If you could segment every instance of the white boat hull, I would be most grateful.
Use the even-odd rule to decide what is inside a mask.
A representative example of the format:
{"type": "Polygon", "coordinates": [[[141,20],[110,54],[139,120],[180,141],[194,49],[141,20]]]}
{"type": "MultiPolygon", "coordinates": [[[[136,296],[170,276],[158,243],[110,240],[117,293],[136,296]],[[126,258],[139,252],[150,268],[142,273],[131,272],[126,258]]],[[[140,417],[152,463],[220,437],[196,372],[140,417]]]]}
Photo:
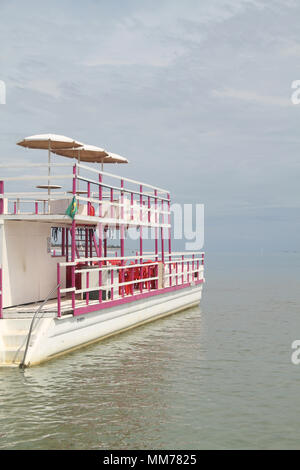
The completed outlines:
{"type": "MultiPolygon", "coordinates": [[[[202,283],[194,286],[185,287],[180,289],[129,302],[77,316],[69,315],[58,318],[43,318],[38,321],[31,338],[26,356],[25,366],[38,364],[80,347],[168,315],[199,304],[202,293],[202,283]]],[[[0,321],[0,365],[19,365],[23,360],[27,336],[32,318],[14,319],[5,318],[0,321]]]]}

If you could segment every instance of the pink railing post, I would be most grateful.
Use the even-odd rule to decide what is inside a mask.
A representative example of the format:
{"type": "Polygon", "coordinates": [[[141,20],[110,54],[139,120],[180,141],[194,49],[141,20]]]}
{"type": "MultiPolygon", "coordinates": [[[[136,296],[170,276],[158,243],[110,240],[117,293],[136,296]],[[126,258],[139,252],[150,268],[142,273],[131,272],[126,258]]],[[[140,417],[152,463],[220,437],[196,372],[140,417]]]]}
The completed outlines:
{"type": "MultiPolygon", "coordinates": [[[[85,258],[88,258],[89,256],[89,229],[87,228],[85,228],[85,258]]],[[[89,272],[86,272],[86,287],[88,290],[89,286],[89,272]]],[[[86,303],[88,306],[89,302],[89,292],[87,292],[85,293],[86,297],[86,303]]],[[[89,262],[87,261],[85,263],[88,269],[89,265],[89,262]]]]}
{"type": "Polygon", "coordinates": [[[99,174],[99,217],[102,217],[102,174],[99,174]]]}
{"type": "Polygon", "coordinates": [[[189,261],[187,261],[187,282],[189,283],[190,282],[190,278],[189,265],[189,261]]]}
{"type": "MultiPolygon", "coordinates": [[[[93,256],[93,229],[89,229],[89,242],[90,254],[90,258],[94,257],[93,256]]],[[[92,262],[89,262],[90,267],[92,264],[92,262]]],[[[97,249],[96,251],[96,256],[97,254],[97,249]]]]}
{"type": "Polygon", "coordinates": [[[113,198],[113,190],[111,187],[110,192],[110,203],[111,201],[110,208],[110,215],[112,219],[114,216],[113,198]]]}
{"type": "MultiPolygon", "coordinates": [[[[158,225],[157,206],[157,190],[154,190],[154,194],[155,200],[154,204],[155,206],[155,246],[155,261],[157,262],[156,269],[156,277],[158,277],[159,270],[158,265],[158,230],[157,223],[158,225]]],[[[156,289],[158,289],[158,278],[155,282],[156,289]]]]}
{"type": "MultiPolygon", "coordinates": [[[[113,285],[114,281],[114,271],[115,270],[111,269],[111,285],[113,285]]],[[[114,296],[114,290],[112,286],[111,288],[111,300],[113,300],[114,296]]]]}
{"type": "MultiPolygon", "coordinates": [[[[102,173],[100,173],[99,176],[99,217],[102,217],[102,205],[103,201],[102,186],[102,173]]],[[[101,222],[98,227],[99,231],[99,238],[98,255],[100,259],[102,256],[102,251],[103,245],[102,247],[103,239],[103,227],[101,222]]],[[[102,289],[101,291],[102,283],[102,261],[100,260],[98,264],[99,270],[99,287],[98,298],[100,304],[102,301],[102,289]]]]}
{"type": "MultiPolygon", "coordinates": [[[[148,280],[151,276],[151,267],[149,264],[147,271],[147,274],[148,280]]],[[[148,291],[150,291],[151,287],[151,282],[149,279],[147,282],[148,291]]]]}
{"type": "Polygon", "coordinates": [[[59,319],[61,316],[61,298],[60,285],[61,281],[60,268],[60,263],[57,263],[57,315],[59,319]]]}
{"type": "Polygon", "coordinates": [[[168,233],[169,237],[168,238],[168,243],[169,253],[170,261],[171,259],[171,217],[170,200],[170,194],[168,194],[168,222],[169,226],[168,233]]]}
{"type": "MultiPolygon", "coordinates": [[[[165,228],[161,227],[161,250],[162,260],[163,264],[165,260],[164,257],[164,229],[165,228]]],[[[161,201],[162,219],[162,224],[164,224],[164,212],[163,214],[164,207],[163,200],[161,201]]]]}
{"type": "MultiPolygon", "coordinates": [[[[99,278],[98,276],[99,284],[98,299],[100,304],[102,301],[102,289],[101,291],[102,283],[102,261],[100,260],[98,264],[99,270],[99,278]]],[[[102,193],[102,173],[100,173],[99,176],[99,217],[102,217],[102,204],[103,200],[102,193]]],[[[102,223],[99,223],[98,230],[99,228],[99,238],[98,255],[100,259],[102,257],[103,229],[102,223]]]]}
{"type": "MultiPolygon", "coordinates": [[[[101,222],[99,225],[99,248],[98,252],[99,254],[99,258],[102,258],[103,246],[102,248],[103,238],[103,226],[101,222]]],[[[102,268],[103,264],[101,259],[99,262],[99,303],[103,302],[102,301],[102,289],[101,291],[102,283],[102,268]]]]}
{"type": "Polygon", "coordinates": [[[195,276],[194,267],[194,253],[192,256],[192,281],[193,281],[195,276]]]}
{"type": "MultiPolygon", "coordinates": [[[[155,253],[156,261],[158,261],[158,228],[156,225],[155,230],[155,253]]],[[[155,225],[159,224],[158,223],[157,208],[157,190],[154,191],[155,199],[155,225]]]]}
{"type": "Polygon", "coordinates": [[[2,215],[4,212],[4,202],[3,198],[4,194],[4,181],[1,180],[0,183],[0,214],[2,215]]]}
{"type": "MultiPolygon", "coordinates": [[[[143,265],[142,264],[143,248],[143,225],[142,227],[143,219],[143,187],[144,186],[140,185],[140,255],[139,264],[143,265]]],[[[140,291],[142,294],[143,290],[143,280],[142,282],[143,276],[143,268],[141,265],[140,270],[140,291]]]]}
{"type": "Polygon", "coordinates": [[[150,200],[150,196],[148,196],[148,223],[152,222],[151,221],[151,209],[150,200]]]}
{"type": "MultiPolygon", "coordinates": [[[[89,199],[91,196],[91,191],[90,182],[88,182],[87,185],[87,195],[89,199]]],[[[87,211],[88,215],[91,215],[91,203],[89,200],[87,206],[87,211]]]]}
{"type": "MultiPolygon", "coordinates": [[[[85,237],[85,258],[88,258],[88,229],[89,228],[85,227],[85,233],[84,231],[85,237]]],[[[88,265],[88,263],[89,262],[85,261],[85,264],[88,265]]]]}
{"type": "Polygon", "coordinates": [[[133,220],[134,218],[133,211],[134,199],[134,195],[135,194],[131,193],[131,215],[130,219],[133,220]]]}
{"type": "MultiPolygon", "coordinates": [[[[75,263],[76,247],[76,226],[75,215],[72,221],[71,236],[71,262],[75,263]]],[[[71,272],[72,286],[73,290],[72,291],[72,305],[73,313],[74,315],[75,305],[75,291],[76,287],[75,276],[75,264],[74,264],[73,264],[71,268],[71,272]]],[[[76,188],[77,180],[76,176],[77,174],[76,167],[76,163],[73,167],[73,197],[77,196],[76,195],[76,188]]]]}
{"type": "MultiPolygon", "coordinates": [[[[86,272],[86,287],[88,290],[89,286],[89,272],[86,272]]],[[[86,291],[86,304],[89,305],[89,293],[90,292],[86,291]]]]}
{"type": "MultiPolygon", "coordinates": [[[[168,239],[169,257],[169,261],[172,261],[171,250],[171,220],[170,203],[170,195],[168,192],[168,222],[169,226],[168,233],[168,239]]],[[[171,269],[172,271],[171,264],[171,263],[169,263],[169,273],[171,276],[171,269]]],[[[170,278],[171,280],[171,277],[170,278]]]]}
{"type": "MultiPolygon", "coordinates": [[[[124,181],[122,178],[121,183],[121,242],[120,246],[121,252],[121,257],[123,258],[125,253],[124,246],[125,233],[124,220],[124,190],[123,192],[124,186],[124,181]]],[[[124,267],[125,263],[123,259],[121,261],[121,282],[124,283],[124,277],[125,279],[124,272],[124,267]]],[[[122,298],[124,295],[124,285],[122,285],[121,288],[121,292],[122,298]]]]}
{"type": "Polygon", "coordinates": [[[130,292],[132,296],[134,292],[134,286],[133,282],[134,280],[134,266],[132,266],[132,268],[130,270],[130,275],[129,279],[132,283],[130,285],[130,292]]]}
{"type": "MultiPolygon", "coordinates": [[[[71,259],[74,264],[75,262],[75,235],[76,227],[74,219],[72,222],[71,237],[71,259]]],[[[71,266],[71,279],[73,291],[72,292],[72,308],[74,311],[75,307],[75,290],[76,286],[75,277],[75,264],[71,266]]]]}

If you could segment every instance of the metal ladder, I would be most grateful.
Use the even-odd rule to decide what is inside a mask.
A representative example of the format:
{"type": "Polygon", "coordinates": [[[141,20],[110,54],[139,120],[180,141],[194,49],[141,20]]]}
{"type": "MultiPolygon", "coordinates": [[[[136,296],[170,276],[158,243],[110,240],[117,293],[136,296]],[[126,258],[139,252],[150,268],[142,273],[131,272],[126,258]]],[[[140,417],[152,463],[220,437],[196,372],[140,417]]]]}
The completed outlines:
{"type": "MultiPolygon", "coordinates": [[[[34,314],[31,322],[27,337],[25,349],[23,358],[19,365],[20,368],[23,369],[27,367],[26,362],[26,358],[33,329],[34,324],[37,316],[42,310],[42,309],[46,303],[49,299],[53,292],[55,292],[60,285],[61,284],[57,284],[56,287],[51,289],[46,297],[42,303],[38,308],[34,314]]],[[[42,314],[39,318],[39,320],[42,318],[43,314],[42,312],[42,314]]]]}

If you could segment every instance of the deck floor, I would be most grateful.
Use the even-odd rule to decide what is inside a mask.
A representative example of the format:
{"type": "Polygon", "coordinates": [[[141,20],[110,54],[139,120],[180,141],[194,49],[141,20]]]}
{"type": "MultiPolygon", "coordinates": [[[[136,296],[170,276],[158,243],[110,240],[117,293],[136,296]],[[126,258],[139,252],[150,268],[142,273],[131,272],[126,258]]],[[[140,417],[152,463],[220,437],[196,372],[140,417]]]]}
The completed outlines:
{"type": "MultiPolygon", "coordinates": [[[[32,318],[42,303],[42,302],[37,302],[10,307],[3,308],[3,318],[9,319],[18,318],[18,319],[25,318],[32,318]]],[[[42,316],[45,318],[52,318],[57,317],[57,298],[49,299],[42,309],[42,316]]],[[[61,298],[61,315],[64,316],[72,314],[72,302],[71,295],[69,294],[61,298]]],[[[76,308],[86,307],[87,303],[86,299],[82,299],[79,295],[76,298],[76,308]]],[[[114,289],[114,300],[122,297],[118,294],[118,289],[114,289]]],[[[99,303],[99,301],[90,299],[88,305],[95,305],[99,303]]],[[[139,289],[133,295],[133,296],[141,294],[140,293],[139,289]]],[[[105,303],[110,302],[110,298],[109,300],[104,300],[101,302],[105,303]]],[[[172,281],[172,285],[175,285],[175,277],[172,281]]],[[[147,292],[148,290],[146,287],[142,292],[147,292]]]]}
{"type": "MultiPolygon", "coordinates": [[[[31,318],[39,308],[42,302],[36,302],[23,305],[8,307],[3,309],[3,318],[9,319],[16,318],[31,318]]],[[[57,316],[57,299],[55,298],[47,301],[47,303],[43,306],[42,310],[42,314],[44,318],[52,318],[57,316]]],[[[61,312],[62,316],[67,315],[72,313],[72,301],[70,296],[61,299],[61,312]]],[[[87,304],[85,299],[76,298],[76,308],[85,307],[87,304]]],[[[97,304],[99,300],[89,300],[89,305],[97,304]]],[[[110,302],[109,301],[102,301],[104,302],[110,302]]],[[[115,296],[116,299],[119,296],[115,296]]]]}
{"type": "MultiPolygon", "coordinates": [[[[26,318],[32,318],[42,303],[42,301],[17,306],[7,307],[3,309],[3,318],[8,319],[19,318],[17,319],[26,318]]],[[[52,299],[49,299],[42,309],[42,314],[43,318],[52,318],[57,317],[57,299],[56,298],[52,299]]],[[[61,315],[65,316],[72,313],[72,301],[71,296],[67,296],[61,299],[61,315]]],[[[87,303],[86,299],[81,299],[80,297],[76,297],[76,308],[85,307],[87,303]]],[[[95,305],[100,302],[97,300],[89,300],[88,305],[95,305]]],[[[121,298],[121,295],[114,293],[114,300],[121,298]]],[[[110,302],[110,298],[109,300],[103,300],[102,303],[110,302]]],[[[137,295],[141,292],[137,291],[135,295],[137,295]]]]}

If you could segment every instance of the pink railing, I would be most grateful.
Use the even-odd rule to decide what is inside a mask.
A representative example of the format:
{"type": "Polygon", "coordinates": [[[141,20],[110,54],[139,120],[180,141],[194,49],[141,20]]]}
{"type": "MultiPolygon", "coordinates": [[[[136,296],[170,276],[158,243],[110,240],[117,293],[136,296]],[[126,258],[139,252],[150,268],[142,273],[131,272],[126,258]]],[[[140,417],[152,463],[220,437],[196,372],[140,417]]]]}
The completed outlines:
{"type": "Polygon", "coordinates": [[[63,288],[58,288],[57,294],[58,316],[62,315],[62,296],[71,293],[74,300],[73,315],[78,307],[98,304],[100,309],[102,304],[111,302],[117,299],[129,299],[143,293],[158,291],[167,288],[188,286],[203,282],[203,275],[204,253],[180,254],[175,253],[169,261],[162,262],[148,259],[147,262],[141,262],[139,256],[131,257],[99,258],[95,257],[78,259],[73,262],[57,263],[57,284],[61,284],[61,268],[73,269],[76,277],[74,285],[63,288]],[[97,299],[90,300],[90,292],[99,292],[97,299]],[[99,277],[95,275],[92,282],[90,275],[99,273],[99,277]],[[102,292],[105,292],[105,299],[102,298],[102,292]],[[88,264],[83,266],[83,262],[88,264]]]}

